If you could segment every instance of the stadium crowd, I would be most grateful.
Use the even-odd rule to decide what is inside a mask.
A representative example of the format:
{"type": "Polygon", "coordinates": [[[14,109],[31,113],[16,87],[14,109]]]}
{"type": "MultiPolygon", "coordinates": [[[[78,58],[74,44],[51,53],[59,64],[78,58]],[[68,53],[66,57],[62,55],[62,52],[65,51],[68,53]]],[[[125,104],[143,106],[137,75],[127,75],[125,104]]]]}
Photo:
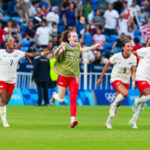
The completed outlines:
{"type": "MultiPolygon", "coordinates": [[[[145,46],[148,39],[144,34],[141,34],[141,26],[150,24],[150,0],[127,0],[129,1],[121,0],[55,0],[13,0],[5,1],[1,0],[0,3],[0,44],[1,48],[5,48],[5,41],[9,37],[14,37],[16,41],[16,48],[26,52],[44,51],[42,50],[47,49],[50,51],[50,58],[54,57],[54,52],[58,46],[60,42],[60,37],[61,33],[67,29],[69,29],[73,31],[77,31],[81,44],[81,48],[88,46],[99,43],[102,46],[99,49],[82,54],[81,59],[82,62],[85,61],[88,63],[107,63],[109,57],[113,54],[121,51],[122,43],[124,39],[131,40],[134,46],[134,50],[135,50],[142,46],[145,46]]],[[[31,59],[27,61],[32,62],[31,59]]]]}

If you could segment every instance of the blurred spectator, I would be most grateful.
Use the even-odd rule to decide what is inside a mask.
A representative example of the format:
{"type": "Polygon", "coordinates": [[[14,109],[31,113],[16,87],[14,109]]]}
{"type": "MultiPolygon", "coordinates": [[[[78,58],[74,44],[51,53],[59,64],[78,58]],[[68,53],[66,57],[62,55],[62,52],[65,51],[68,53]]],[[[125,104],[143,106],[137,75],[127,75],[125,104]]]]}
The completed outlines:
{"type": "Polygon", "coordinates": [[[109,35],[116,34],[116,30],[118,25],[118,21],[119,15],[117,11],[113,9],[113,8],[112,4],[109,4],[108,6],[108,10],[105,11],[104,15],[105,23],[104,27],[105,31],[105,34],[109,35]]]}
{"type": "Polygon", "coordinates": [[[50,59],[54,57],[53,49],[53,45],[52,41],[49,41],[49,42],[46,48],[44,49],[48,51],[49,51],[48,58],[50,59]]]}
{"type": "Polygon", "coordinates": [[[15,49],[21,49],[22,39],[21,42],[18,38],[18,35],[16,31],[13,31],[11,34],[11,35],[15,40],[15,49]]]}
{"type": "Polygon", "coordinates": [[[4,18],[3,13],[0,12],[0,21],[2,25],[3,28],[5,24],[5,22],[3,20],[3,16],[4,18]]]}
{"type": "Polygon", "coordinates": [[[77,12],[77,17],[83,16],[82,15],[82,4],[83,6],[82,0],[76,0],[76,12],[77,10],[76,14],[77,12]]]}
{"type": "Polygon", "coordinates": [[[58,13],[59,9],[57,6],[53,6],[52,8],[52,12],[50,12],[47,14],[46,19],[48,22],[48,24],[50,27],[53,22],[54,22],[58,24],[59,22],[59,17],[58,13]]]}
{"type": "Polygon", "coordinates": [[[113,53],[117,53],[121,51],[122,46],[123,42],[125,39],[125,34],[123,33],[121,33],[119,37],[114,43],[112,47],[111,53],[112,52],[113,53]]]}
{"type": "Polygon", "coordinates": [[[86,0],[86,2],[87,3],[83,4],[82,11],[82,16],[84,16],[87,20],[88,15],[93,11],[93,6],[91,5],[90,0],[86,0]]]}
{"type": "Polygon", "coordinates": [[[2,23],[0,21],[0,47],[3,48],[2,43],[4,42],[3,35],[5,35],[10,33],[10,30],[6,31],[2,28],[2,23]]]}
{"type": "MultiPolygon", "coordinates": [[[[90,51],[82,53],[82,59],[83,63],[93,63],[95,60],[95,56],[93,51],[90,51]]],[[[86,46],[86,45],[83,41],[81,44],[81,48],[87,47],[86,46]]]]}
{"type": "MultiPolygon", "coordinates": [[[[139,39],[138,38],[134,38],[134,41],[135,45],[133,47],[133,52],[138,50],[139,49],[143,47],[140,45],[139,44],[139,39]]],[[[141,59],[137,56],[136,55],[137,59],[137,63],[139,63],[139,59],[141,59]]]]}
{"type": "Polygon", "coordinates": [[[125,34],[127,31],[127,25],[128,19],[127,21],[125,13],[121,13],[120,16],[118,23],[118,26],[117,30],[119,35],[124,32],[125,34]]]}
{"type": "Polygon", "coordinates": [[[117,1],[113,3],[113,5],[114,9],[118,11],[119,15],[121,13],[123,6],[123,0],[117,0],[117,1]]]}
{"type": "Polygon", "coordinates": [[[101,28],[98,28],[97,26],[96,30],[96,34],[94,34],[92,38],[93,44],[101,44],[101,48],[100,46],[98,50],[97,48],[95,52],[97,58],[99,55],[99,59],[101,63],[102,54],[105,43],[106,42],[105,37],[102,33],[102,32],[101,28]],[[100,54],[97,54],[98,53],[100,54]]]}
{"type": "Polygon", "coordinates": [[[134,39],[134,34],[137,28],[136,24],[134,23],[134,19],[131,17],[128,18],[127,27],[127,32],[124,34],[131,36],[132,40],[134,39]]]}
{"type": "Polygon", "coordinates": [[[130,8],[132,18],[133,17],[137,16],[140,11],[140,8],[138,4],[137,6],[137,1],[135,0],[133,0],[131,7],[130,8]]]}
{"type": "Polygon", "coordinates": [[[85,42],[86,46],[91,46],[92,42],[92,38],[91,29],[91,25],[90,24],[86,24],[86,25],[85,29],[81,31],[81,41],[84,42],[85,42]]]}
{"type": "MultiPolygon", "coordinates": [[[[41,106],[42,104],[42,88],[44,92],[44,104],[45,106],[48,105],[48,89],[50,78],[49,73],[50,69],[49,58],[48,60],[47,55],[43,55],[45,56],[41,56],[35,60],[35,64],[33,73],[32,80],[34,80],[36,83],[38,91],[38,105],[41,106]]],[[[46,51],[45,49],[44,51],[46,51]]]]}
{"type": "Polygon", "coordinates": [[[22,8],[24,16],[21,17],[25,18],[27,24],[28,20],[28,11],[30,7],[30,0],[17,0],[18,4],[21,10],[22,8]]]}
{"type": "Polygon", "coordinates": [[[75,24],[76,19],[74,5],[72,2],[69,6],[69,9],[65,11],[63,17],[64,25],[67,26],[74,26],[75,24]]]}
{"type": "Polygon", "coordinates": [[[103,28],[104,23],[103,19],[104,21],[104,19],[101,13],[100,9],[96,9],[95,15],[92,20],[91,24],[94,26],[103,28]]]}
{"type": "Polygon", "coordinates": [[[146,12],[144,7],[141,7],[141,11],[139,12],[137,18],[138,16],[138,20],[140,24],[144,24],[146,22],[147,16],[146,12]]]}
{"type": "Polygon", "coordinates": [[[51,29],[51,40],[53,36],[58,36],[58,24],[54,22],[53,24],[52,22],[51,29]]]}
{"type": "Polygon", "coordinates": [[[130,9],[128,7],[128,2],[126,1],[123,2],[123,7],[122,12],[125,16],[125,19],[129,20],[127,19],[130,17],[131,13],[130,9]]]}
{"type": "Polygon", "coordinates": [[[28,11],[28,14],[29,18],[32,18],[36,15],[38,6],[38,2],[37,1],[33,1],[32,4],[31,3],[28,11]]]}
{"type": "Polygon", "coordinates": [[[20,32],[20,29],[18,23],[16,21],[8,20],[7,25],[4,29],[7,33],[9,30],[9,34],[5,35],[4,39],[8,39],[6,38],[11,37],[12,32],[15,32],[19,41],[20,40],[22,39],[20,32]]]}
{"type": "Polygon", "coordinates": [[[59,38],[57,36],[53,36],[52,38],[53,48],[53,54],[55,51],[59,45],[59,38]]]}
{"type": "Polygon", "coordinates": [[[47,9],[44,3],[43,5],[42,3],[41,7],[41,11],[43,11],[40,13],[44,14],[42,15],[46,17],[48,12],[49,12],[50,8],[50,4],[48,0],[47,3],[47,9]]]}
{"type": "Polygon", "coordinates": [[[50,34],[51,32],[50,28],[45,25],[47,25],[47,21],[43,19],[41,23],[41,26],[37,28],[35,38],[38,42],[38,46],[44,48],[46,48],[50,38],[50,34]]]}
{"type": "Polygon", "coordinates": [[[104,13],[107,9],[108,8],[108,4],[109,4],[107,0],[99,0],[98,6],[100,9],[103,15],[104,13]]]}
{"type": "Polygon", "coordinates": [[[80,31],[85,28],[86,24],[85,23],[85,18],[82,16],[80,16],[80,19],[76,21],[76,26],[77,32],[80,36],[80,31]]]}
{"type": "MultiPolygon", "coordinates": [[[[27,52],[33,53],[36,52],[36,44],[33,40],[31,43],[30,41],[30,47],[27,52]]],[[[33,62],[34,58],[35,57],[31,58],[27,57],[28,62],[31,63],[33,62]]]]}
{"type": "Polygon", "coordinates": [[[100,45],[99,49],[96,50],[100,51],[100,52],[102,56],[102,52],[104,47],[102,46],[104,46],[106,41],[105,37],[102,33],[102,31],[100,27],[97,27],[96,30],[96,34],[94,34],[92,38],[93,44],[101,44],[101,47],[100,45]]]}
{"type": "Polygon", "coordinates": [[[45,18],[42,14],[41,12],[41,8],[39,6],[37,9],[37,13],[36,14],[33,18],[33,23],[35,27],[36,28],[40,26],[41,24],[42,19],[46,19],[45,18]]]}
{"type": "Polygon", "coordinates": [[[26,39],[29,40],[30,40],[34,39],[34,37],[36,30],[34,26],[33,27],[33,22],[31,19],[29,22],[28,20],[28,25],[26,29],[24,34],[26,39]]]}

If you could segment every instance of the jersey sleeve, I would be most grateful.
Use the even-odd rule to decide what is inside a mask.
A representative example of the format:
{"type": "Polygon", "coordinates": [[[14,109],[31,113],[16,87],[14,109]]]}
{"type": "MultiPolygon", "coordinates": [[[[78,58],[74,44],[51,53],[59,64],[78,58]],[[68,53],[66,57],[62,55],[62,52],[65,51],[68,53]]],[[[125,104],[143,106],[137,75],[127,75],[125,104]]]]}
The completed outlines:
{"type": "Polygon", "coordinates": [[[117,56],[119,55],[116,54],[114,55],[111,57],[110,56],[109,62],[110,60],[111,64],[115,64],[117,59],[117,56]]]}
{"type": "Polygon", "coordinates": [[[26,53],[20,50],[18,50],[19,58],[25,57],[25,55],[26,53]]]}
{"type": "Polygon", "coordinates": [[[137,60],[136,56],[133,55],[133,65],[131,66],[136,66],[137,64],[137,60]]]}
{"type": "Polygon", "coordinates": [[[139,57],[145,57],[150,49],[150,47],[146,47],[148,48],[142,48],[136,51],[139,57]]]}

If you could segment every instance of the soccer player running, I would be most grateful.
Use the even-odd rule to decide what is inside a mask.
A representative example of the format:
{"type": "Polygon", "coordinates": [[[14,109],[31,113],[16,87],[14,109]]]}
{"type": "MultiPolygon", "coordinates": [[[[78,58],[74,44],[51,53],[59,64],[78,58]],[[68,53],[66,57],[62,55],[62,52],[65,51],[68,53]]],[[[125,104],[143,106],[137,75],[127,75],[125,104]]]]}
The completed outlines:
{"type": "Polygon", "coordinates": [[[23,57],[31,57],[40,56],[41,54],[40,52],[32,53],[26,53],[22,51],[18,50],[15,49],[15,42],[14,38],[9,38],[6,42],[6,49],[0,49],[0,113],[2,121],[4,127],[8,127],[10,126],[7,121],[6,116],[6,106],[8,103],[12,95],[13,91],[15,87],[16,79],[16,75],[17,71],[18,61],[23,57]]]}
{"type": "Polygon", "coordinates": [[[80,68],[79,64],[80,60],[80,55],[82,52],[86,52],[90,50],[93,50],[99,47],[100,45],[101,44],[96,44],[90,47],[85,47],[81,49],[80,44],[78,41],[78,36],[76,32],[75,31],[71,31],[67,30],[62,33],[61,38],[62,43],[61,44],[56,50],[54,54],[56,58],[56,62],[54,66],[54,71],[59,74],[58,81],[57,80],[58,89],[58,93],[54,92],[50,101],[50,104],[53,105],[55,101],[56,100],[60,102],[63,102],[65,97],[65,92],[66,94],[67,87],[69,87],[70,97],[70,104],[71,122],[70,127],[73,128],[77,125],[78,125],[78,121],[76,120],[77,104],[76,99],[78,91],[79,85],[80,68]]]}
{"type": "Polygon", "coordinates": [[[111,122],[117,111],[117,108],[120,104],[122,100],[128,96],[128,92],[130,80],[130,75],[132,78],[132,88],[134,88],[135,84],[135,78],[136,62],[136,58],[132,53],[133,46],[132,45],[131,41],[126,40],[126,41],[123,42],[122,51],[112,56],[108,62],[103,69],[101,75],[96,84],[98,85],[102,83],[104,74],[108,69],[111,64],[113,64],[113,68],[111,73],[111,77],[110,81],[112,86],[116,91],[116,96],[115,101],[111,104],[110,111],[108,118],[105,125],[107,129],[108,128],[111,129],[112,127],[111,122]]]}
{"type": "MultiPolygon", "coordinates": [[[[138,56],[139,56],[140,60],[137,68],[136,75],[136,85],[138,89],[140,92],[140,97],[137,101],[136,99],[133,106],[133,111],[134,113],[132,118],[129,122],[133,129],[134,128],[138,128],[136,123],[141,113],[144,108],[146,102],[150,101],[150,47],[145,47],[140,49],[133,53],[138,56]]],[[[147,46],[150,46],[150,40],[149,43],[148,42],[147,46]]]]}

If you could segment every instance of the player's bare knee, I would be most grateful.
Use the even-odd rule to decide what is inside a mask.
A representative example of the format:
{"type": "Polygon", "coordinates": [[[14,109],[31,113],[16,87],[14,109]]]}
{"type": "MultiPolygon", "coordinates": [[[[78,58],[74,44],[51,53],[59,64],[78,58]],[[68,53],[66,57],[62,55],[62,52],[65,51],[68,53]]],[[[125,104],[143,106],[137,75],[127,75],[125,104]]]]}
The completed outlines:
{"type": "Polygon", "coordinates": [[[128,91],[125,91],[122,93],[123,97],[127,97],[128,95],[128,91]]]}

